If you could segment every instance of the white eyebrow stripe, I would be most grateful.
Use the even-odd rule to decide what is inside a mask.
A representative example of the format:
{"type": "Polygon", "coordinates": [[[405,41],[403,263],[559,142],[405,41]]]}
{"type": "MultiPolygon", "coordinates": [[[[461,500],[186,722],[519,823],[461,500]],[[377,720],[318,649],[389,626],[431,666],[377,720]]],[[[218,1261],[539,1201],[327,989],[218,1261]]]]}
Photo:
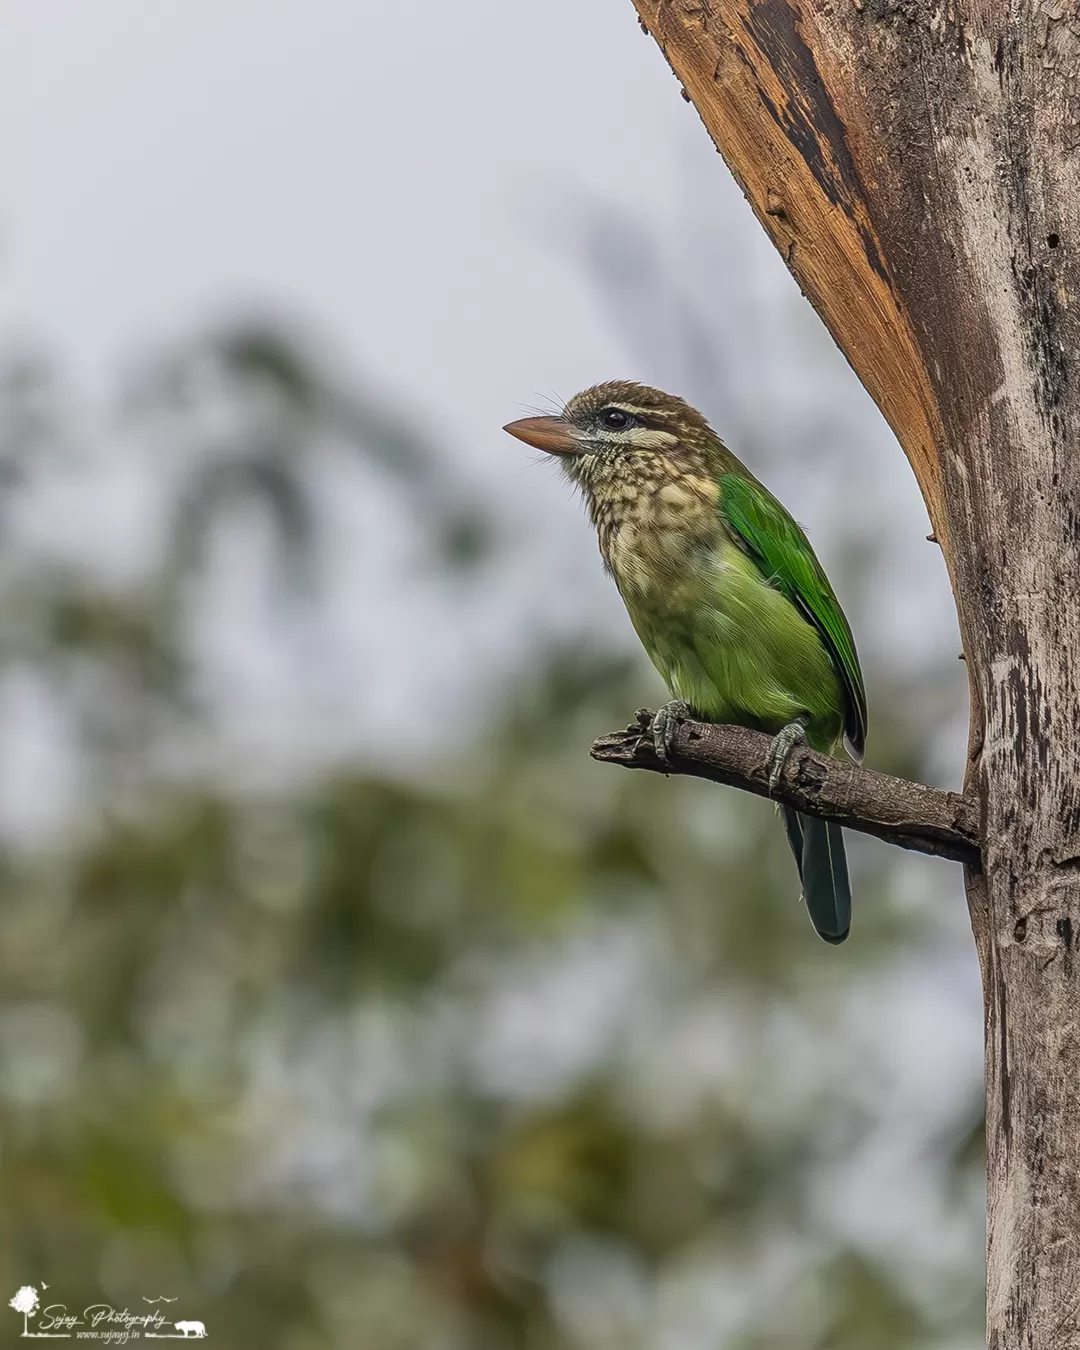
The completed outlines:
{"type": "Polygon", "coordinates": [[[671,420],[671,414],[663,410],[643,407],[632,403],[622,403],[615,400],[604,404],[602,411],[613,409],[618,410],[644,421],[652,419],[667,421],[671,420]]]}

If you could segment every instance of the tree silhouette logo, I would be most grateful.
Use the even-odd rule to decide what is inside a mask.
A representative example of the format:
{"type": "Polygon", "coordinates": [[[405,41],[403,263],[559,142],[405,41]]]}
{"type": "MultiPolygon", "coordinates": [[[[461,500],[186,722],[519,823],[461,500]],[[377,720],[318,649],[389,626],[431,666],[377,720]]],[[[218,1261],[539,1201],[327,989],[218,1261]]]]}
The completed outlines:
{"type": "MultiPolygon", "coordinates": [[[[9,1306],[24,1316],[24,1330],[21,1337],[36,1338],[71,1338],[71,1331],[29,1331],[29,1320],[39,1312],[40,1296],[36,1286],[22,1286],[9,1301],[9,1306]]],[[[44,1325],[57,1325],[53,1320],[44,1325]]],[[[41,1287],[43,1291],[47,1286],[43,1283],[41,1287]]]]}
{"type": "Polygon", "coordinates": [[[24,1316],[24,1337],[29,1336],[28,1323],[27,1319],[35,1315],[39,1304],[39,1295],[35,1286],[22,1286],[9,1302],[9,1306],[24,1316]]]}

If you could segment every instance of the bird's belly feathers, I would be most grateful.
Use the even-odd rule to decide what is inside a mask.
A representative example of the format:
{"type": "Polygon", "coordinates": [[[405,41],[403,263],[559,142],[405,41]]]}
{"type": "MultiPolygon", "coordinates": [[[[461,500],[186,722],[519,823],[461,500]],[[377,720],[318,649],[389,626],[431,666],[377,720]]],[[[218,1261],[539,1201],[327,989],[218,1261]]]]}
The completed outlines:
{"type": "Polygon", "coordinates": [[[638,635],[671,692],[705,720],[743,724],[774,732],[804,713],[810,716],[809,739],[823,749],[831,749],[842,732],[843,695],[836,671],[817,630],[782,593],[769,584],[753,562],[726,537],[711,547],[687,553],[686,540],[675,532],[619,531],[608,560],[638,635]]]}

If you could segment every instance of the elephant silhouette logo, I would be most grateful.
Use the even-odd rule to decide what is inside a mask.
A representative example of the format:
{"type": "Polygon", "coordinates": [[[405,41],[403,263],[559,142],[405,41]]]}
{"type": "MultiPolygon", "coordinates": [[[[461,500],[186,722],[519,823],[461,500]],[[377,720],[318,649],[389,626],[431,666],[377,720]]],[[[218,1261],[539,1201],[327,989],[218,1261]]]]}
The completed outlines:
{"type": "Polygon", "coordinates": [[[193,1320],[190,1321],[178,1321],[174,1323],[177,1331],[182,1333],[185,1339],[191,1336],[198,1338],[206,1337],[206,1329],[203,1321],[193,1320]]]}

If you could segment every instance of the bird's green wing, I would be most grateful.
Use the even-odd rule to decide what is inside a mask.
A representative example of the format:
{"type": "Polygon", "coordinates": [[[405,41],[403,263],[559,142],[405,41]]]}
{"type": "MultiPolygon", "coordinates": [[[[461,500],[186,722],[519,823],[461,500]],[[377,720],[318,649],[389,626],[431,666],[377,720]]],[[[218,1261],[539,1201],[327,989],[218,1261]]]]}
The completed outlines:
{"type": "Polygon", "coordinates": [[[834,592],[803,531],[781,504],[757,481],[731,472],[720,478],[720,509],[725,521],[770,583],[787,596],[819,631],[841,679],[845,697],[845,735],[853,751],[861,758],[864,747],[867,723],[866,696],[852,632],[834,592]]]}

